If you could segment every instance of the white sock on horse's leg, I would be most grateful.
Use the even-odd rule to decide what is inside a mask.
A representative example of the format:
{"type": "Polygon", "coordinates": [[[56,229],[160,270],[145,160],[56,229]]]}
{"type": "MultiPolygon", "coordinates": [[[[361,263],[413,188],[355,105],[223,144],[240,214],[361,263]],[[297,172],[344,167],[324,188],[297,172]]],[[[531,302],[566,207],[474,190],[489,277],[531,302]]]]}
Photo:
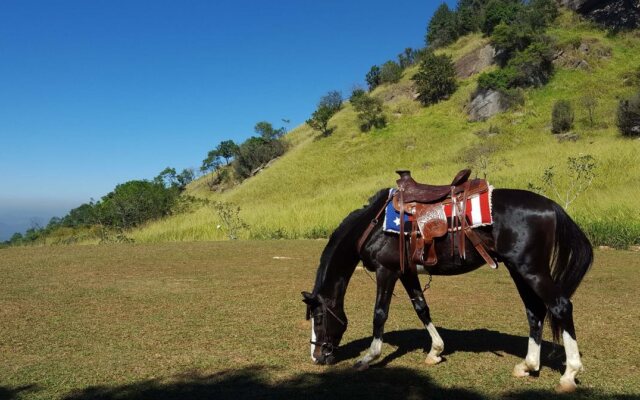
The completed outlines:
{"type": "Polygon", "coordinates": [[[444,343],[437,330],[433,324],[434,323],[430,322],[425,326],[430,335],[432,340],[432,345],[430,350],[425,361],[428,364],[435,364],[439,363],[442,359],[440,355],[444,349],[444,343]]]}
{"type": "Polygon", "coordinates": [[[518,364],[514,368],[513,375],[517,377],[521,377],[528,376],[530,371],[539,371],[540,367],[540,352],[541,344],[536,343],[536,341],[531,337],[529,337],[527,354],[525,360],[518,364]]]}
{"type": "Polygon", "coordinates": [[[368,367],[368,364],[376,359],[380,356],[383,342],[381,338],[374,338],[367,353],[360,359],[356,362],[356,368],[360,368],[364,369],[368,367]]]}
{"type": "Polygon", "coordinates": [[[566,368],[564,373],[560,380],[560,384],[557,388],[558,391],[565,392],[570,392],[576,389],[575,377],[578,372],[582,370],[582,364],[579,352],[577,341],[571,337],[571,335],[565,331],[563,331],[563,339],[566,356],[566,368]]]}

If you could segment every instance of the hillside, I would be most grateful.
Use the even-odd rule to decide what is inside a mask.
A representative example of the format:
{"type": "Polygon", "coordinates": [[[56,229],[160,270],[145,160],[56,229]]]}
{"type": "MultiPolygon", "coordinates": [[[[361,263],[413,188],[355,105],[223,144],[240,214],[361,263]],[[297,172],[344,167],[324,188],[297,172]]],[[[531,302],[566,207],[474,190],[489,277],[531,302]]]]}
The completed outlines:
{"type": "MultiPolygon", "coordinates": [[[[526,188],[529,183],[537,183],[545,168],[555,165],[560,177],[564,174],[567,158],[587,154],[593,156],[597,163],[596,176],[591,187],[572,204],[569,212],[598,244],[617,245],[618,238],[628,244],[640,242],[640,217],[634,201],[640,197],[640,141],[621,137],[616,127],[615,118],[619,99],[631,96],[639,89],[625,84],[624,75],[640,67],[640,35],[636,32],[609,35],[571,13],[564,12],[548,32],[562,49],[584,43],[607,50],[606,55],[588,54],[588,69],[557,65],[555,74],[545,87],[525,91],[525,105],[493,117],[484,122],[469,122],[465,109],[471,94],[476,89],[477,74],[459,81],[459,88],[450,99],[429,107],[422,107],[408,96],[410,79],[416,68],[406,70],[400,83],[377,88],[372,94],[384,99],[389,125],[385,128],[368,133],[359,132],[355,113],[348,104],[330,121],[335,130],[331,136],[323,138],[304,124],[290,132],[285,139],[291,144],[290,150],[270,167],[232,189],[220,194],[209,192],[201,179],[191,184],[187,192],[194,195],[228,202],[241,207],[241,217],[251,227],[242,233],[244,238],[325,238],[350,211],[361,206],[377,189],[394,186],[396,169],[410,169],[417,180],[444,185],[460,168],[471,167],[480,175],[484,174],[495,187],[526,188]],[[573,103],[576,115],[574,131],[579,134],[579,140],[561,142],[550,132],[551,108],[557,99],[567,99],[573,103]],[[590,94],[597,98],[594,127],[588,123],[586,110],[580,106],[580,98],[590,94]]],[[[203,207],[191,213],[182,214],[148,224],[130,234],[137,242],[219,240],[226,238],[212,207],[203,207]]],[[[440,51],[450,54],[456,60],[487,43],[478,33],[461,38],[454,44],[440,51]]]]}

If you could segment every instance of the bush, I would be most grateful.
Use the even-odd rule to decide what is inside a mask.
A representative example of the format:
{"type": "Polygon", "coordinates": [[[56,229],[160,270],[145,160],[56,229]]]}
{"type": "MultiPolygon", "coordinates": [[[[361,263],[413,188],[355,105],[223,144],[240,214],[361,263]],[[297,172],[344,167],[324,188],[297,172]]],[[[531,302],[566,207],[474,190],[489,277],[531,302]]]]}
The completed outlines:
{"type": "Polygon", "coordinates": [[[380,83],[397,83],[401,79],[403,70],[401,66],[397,63],[393,61],[388,61],[383,64],[380,73],[380,83]]]}
{"type": "Polygon", "coordinates": [[[620,101],[617,111],[617,125],[620,131],[623,136],[634,137],[640,136],[640,92],[630,99],[620,101]]]}
{"type": "Polygon", "coordinates": [[[360,130],[365,133],[373,128],[377,129],[386,126],[386,119],[383,113],[383,104],[382,100],[373,97],[365,93],[356,96],[352,96],[352,103],[355,110],[358,114],[358,119],[360,123],[360,130]]]}
{"type": "Polygon", "coordinates": [[[574,113],[571,104],[568,100],[557,100],[553,107],[552,114],[552,132],[557,134],[568,131],[572,128],[574,120],[574,113]]]}
{"type": "Polygon", "coordinates": [[[436,55],[430,52],[420,64],[419,70],[413,78],[416,84],[419,95],[418,96],[419,101],[424,105],[432,104],[449,97],[457,89],[457,85],[455,75],[455,69],[451,57],[444,55],[436,55]]]}

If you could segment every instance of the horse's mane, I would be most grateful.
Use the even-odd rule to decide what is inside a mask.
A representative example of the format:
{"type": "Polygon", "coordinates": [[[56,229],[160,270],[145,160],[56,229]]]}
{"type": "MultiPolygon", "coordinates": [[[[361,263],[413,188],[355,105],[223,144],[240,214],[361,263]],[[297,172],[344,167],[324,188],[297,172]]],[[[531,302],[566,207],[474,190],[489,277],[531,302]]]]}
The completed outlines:
{"type": "MultiPolygon", "coordinates": [[[[328,269],[333,258],[339,250],[345,249],[345,245],[352,245],[354,254],[356,250],[355,241],[360,237],[352,238],[353,242],[345,242],[346,238],[353,234],[353,231],[362,226],[362,221],[370,222],[388,197],[389,189],[382,189],[368,199],[368,204],[359,209],[352,211],[340,224],[332,233],[326,246],[322,253],[318,269],[313,293],[317,294],[326,280],[328,269]]],[[[358,230],[364,230],[364,227],[358,230]]]]}

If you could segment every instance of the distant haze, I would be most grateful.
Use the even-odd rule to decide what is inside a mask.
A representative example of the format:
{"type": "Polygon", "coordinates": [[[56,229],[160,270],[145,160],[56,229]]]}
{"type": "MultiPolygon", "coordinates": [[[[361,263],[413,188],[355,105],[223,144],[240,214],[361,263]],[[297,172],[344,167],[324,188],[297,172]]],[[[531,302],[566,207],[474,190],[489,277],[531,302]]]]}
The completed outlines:
{"type": "Polygon", "coordinates": [[[0,198],[0,241],[8,240],[15,232],[23,233],[28,229],[34,226],[45,226],[53,216],[62,217],[68,213],[70,209],[79,206],[82,202],[78,201],[51,199],[45,200],[41,203],[16,199],[6,199],[0,198]]]}

